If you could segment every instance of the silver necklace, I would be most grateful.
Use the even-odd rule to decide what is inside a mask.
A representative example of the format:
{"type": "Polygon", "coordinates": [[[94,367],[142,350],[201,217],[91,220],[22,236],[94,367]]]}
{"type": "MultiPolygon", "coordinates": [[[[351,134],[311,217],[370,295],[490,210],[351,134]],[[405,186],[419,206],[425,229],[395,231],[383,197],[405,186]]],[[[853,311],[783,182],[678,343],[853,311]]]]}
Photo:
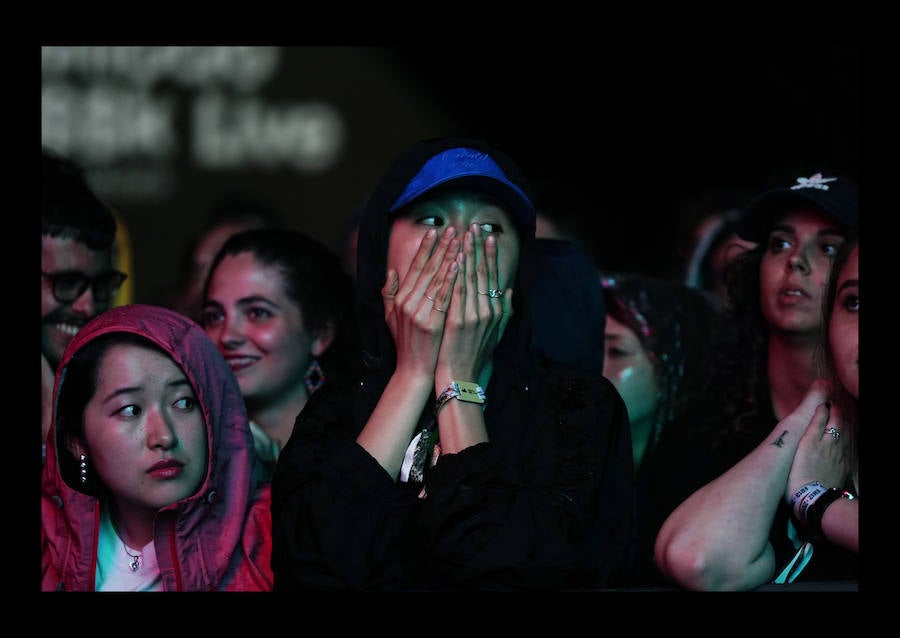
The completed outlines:
{"type": "Polygon", "coordinates": [[[126,545],[123,539],[123,546],[127,555],[132,559],[129,562],[129,566],[132,572],[136,572],[140,568],[142,564],[142,552],[138,552],[137,554],[133,554],[129,552],[127,544],[126,545]]]}
{"type": "Polygon", "coordinates": [[[136,572],[142,565],[142,560],[143,554],[140,550],[136,554],[132,554],[119,531],[114,519],[111,518],[114,530],[117,536],[121,541],[126,554],[130,557],[129,566],[132,572],[136,572]]]}

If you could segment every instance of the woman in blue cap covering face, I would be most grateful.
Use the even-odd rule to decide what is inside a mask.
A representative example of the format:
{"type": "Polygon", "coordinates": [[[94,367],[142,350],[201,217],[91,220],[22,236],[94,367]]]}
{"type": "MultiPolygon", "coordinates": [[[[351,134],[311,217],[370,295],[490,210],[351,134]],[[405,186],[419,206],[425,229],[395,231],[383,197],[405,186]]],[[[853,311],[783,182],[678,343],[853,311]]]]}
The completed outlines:
{"type": "Polygon", "coordinates": [[[518,168],[504,155],[478,139],[442,138],[416,143],[398,156],[370,196],[359,226],[357,294],[365,371],[361,378],[317,392],[306,405],[278,462],[273,481],[273,568],[276,590],[317,589],[577,589],[610,587],[618,584],[631,525],[631,446],[625,405],[609,381],[539,357],[529,346],[531,336],[528,295],[533,277],[534,210],[518,168]]]}

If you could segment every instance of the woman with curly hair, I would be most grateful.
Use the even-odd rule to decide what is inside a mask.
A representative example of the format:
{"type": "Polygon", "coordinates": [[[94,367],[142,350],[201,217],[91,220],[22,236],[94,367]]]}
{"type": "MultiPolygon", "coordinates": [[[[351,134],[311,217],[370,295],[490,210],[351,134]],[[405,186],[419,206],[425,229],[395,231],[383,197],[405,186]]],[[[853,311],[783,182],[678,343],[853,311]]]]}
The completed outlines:
{"type": "Polygon", "coordinates": [[[655,555],[663,574],[688,589],[752,589],[769,582],[792,582],[802,573],[803,580],[855,580],[858,576],[858,562],[833,546],[818,547],[815,560],[793,560],[810,535],[800,511],[799,526],[790,519],[798,514],[785,499],[793,457],[808,426],[818,428],[820,434],[837,427],[838,415],[827,409],[828,393],[815,360],[822,333],[824,296],[833,261],[842,243],[856,236],[858,224],[857,190],[849,179],[818,174],[797,179],[794,185],[769,191],[757,198],[745,212],[737,231],[742,238],[759,243],[732,263],[726,273],[734,319],[741,333],[734,348],[722,353],[710,397],[722,397],[725,403],[719,415],[712,409],[706,422],[711,436],[711,480],[679,506],[665,522],[656,540],[655,555]]]}

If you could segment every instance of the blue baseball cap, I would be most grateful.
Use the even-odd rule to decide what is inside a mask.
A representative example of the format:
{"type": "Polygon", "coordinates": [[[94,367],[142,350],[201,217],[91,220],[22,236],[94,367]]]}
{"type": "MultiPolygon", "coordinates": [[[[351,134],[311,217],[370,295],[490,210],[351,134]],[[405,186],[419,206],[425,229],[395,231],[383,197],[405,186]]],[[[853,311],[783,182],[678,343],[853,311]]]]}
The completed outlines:
{"type": "Polygon", "coordinates": [[[459,147],[445,150],[429,159],[410,181],[390,210],[393,213],[436,188],[453,182],[454,185],[469,186],[488,193],[496,197],[507,206],[520,224],[534,224],[535,209],[531,200],[519,186],[514,183],[488,153],[471,148],[459,147]]]}

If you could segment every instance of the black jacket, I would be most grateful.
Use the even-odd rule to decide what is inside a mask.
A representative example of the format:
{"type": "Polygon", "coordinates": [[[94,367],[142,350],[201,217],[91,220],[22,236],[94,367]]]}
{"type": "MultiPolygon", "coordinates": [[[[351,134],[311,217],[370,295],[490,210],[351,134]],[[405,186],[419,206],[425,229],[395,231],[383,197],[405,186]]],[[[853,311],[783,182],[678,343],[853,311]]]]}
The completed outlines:
{"type": "MultiPolygon", "coordinates": [[[[532,349],[528,293],[531,284],[534,220],[519,219],[521,245],[514,314],[494,354],[494,370],[487,392],[485,418],[490,441],[441,457],[426,476],[427,498],[419,498],[421,484],[396,482],[356,441],[394,369],[394,348],[384,320],[380,291],[384,282],[390,206],[425,161],[438,151],[457,145],[484,148],[479,142],[443,140],[420,143],[399,157],[369,199],[360,227],[358,296],[366,369],[353,383],[325,387],[312,396],[297,420],[293,435],[280,454],[273,481],[273,568],[276,590],[327,589],[425,590],[434,589],[589,589],[615,587],[621,579],[632,521],[632,466],[630,433],[625,404],[609,381],[542,358],[532,349]]],[[[489,150],[510,176],[517,175],[495,150],[489,150]]],[[[431,405],[424,405],[421,422],[430,418],[431,405]]]]}

